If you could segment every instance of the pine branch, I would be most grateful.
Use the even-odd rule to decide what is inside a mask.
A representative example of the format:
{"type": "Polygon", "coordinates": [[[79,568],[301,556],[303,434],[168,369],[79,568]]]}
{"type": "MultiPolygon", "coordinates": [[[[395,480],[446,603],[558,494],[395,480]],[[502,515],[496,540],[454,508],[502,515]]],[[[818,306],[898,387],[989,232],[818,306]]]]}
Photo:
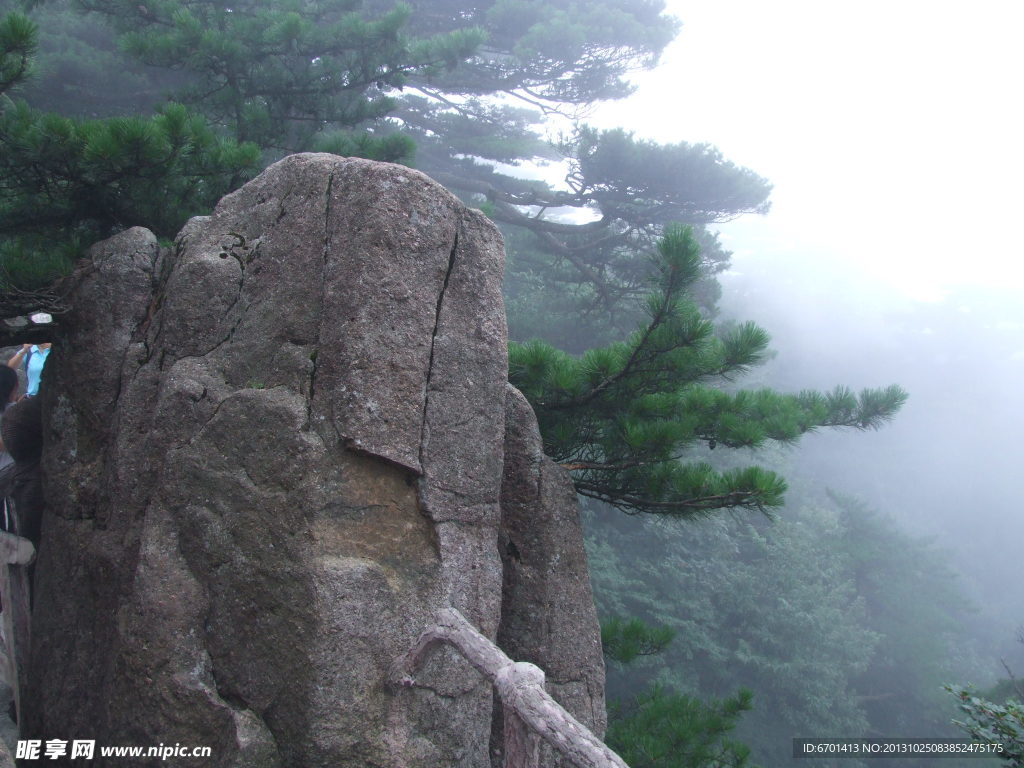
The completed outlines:
{"type": "Polygon", "coordinates": [[[0,19],[0,96],[26,79],[31,69],[32,60],[38,48],[38,30],[35,24],[24,14],[12,12],[0,19]]]}
{"type": "Polygon", "coordinates": [[[686,294],[700,272],[700,252],[689,227],[669,228],[659,247],[662,259],[660,290],[647,299],[649,320],[626,342],[593,349],[576,358],[539,341],[510,345],[510,379],[534,405],[547,453],[571,473],[578,492],[630,512],[690,515],[721,508],[744,508],[763,512],[782,503],[786,483],[775,474],[756,468],[717,474],[709,465],[680,463],[697,442],[709,447],[756,448],[770,440],[790,444],[806,433],[825,426],[876,429],[892,418],[906,400],[906,393],[897,386],[861,392],[858,397],[842,386],[826,394],[807,391],[794,395],[767,390],[727,392],[701,382],[725,381],[762,361],[769,340],[765,331],[748,322],[717,338],[686,294]]]}
{"type": "Polygon", "coordinates": [[[574,481],[578,493],[583,496],[607,503],[629,514],[643,512],[676,514],[685,517],[696,516],[720,509],[739,508],[754,510],[767,514],[767,507],[776,505],[767,503],[757,492],[737,491],[673,500],[663,500],[651,499],[629,493],[615,493],[600,485],[579,481],[574,481]]]}

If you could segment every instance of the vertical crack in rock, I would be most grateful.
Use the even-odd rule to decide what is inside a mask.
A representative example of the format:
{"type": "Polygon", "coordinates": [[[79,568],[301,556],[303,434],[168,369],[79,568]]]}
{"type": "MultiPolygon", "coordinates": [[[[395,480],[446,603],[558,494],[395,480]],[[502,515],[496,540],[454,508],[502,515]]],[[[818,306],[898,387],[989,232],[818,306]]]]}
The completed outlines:
{"type": "MultiPolygon", "coordinates": [[[[325,312],[328,277],[327,270],[331,244],[331,210],[334,175],[332,171],[328,177],[325,193],[324,214],[324,224],[322,256],[322,270],[318,312],[319,320],[317,327],[317,335],[311,357],[312,366],[307,403],[307,428],[313,430],[313,406],[316,388],[316,378],[318,370],[318,353],[321,342],[325,312]]],[[[282,213],[278,219],[282,218],[282,213]]]]}
{"type": "MultiPolygon", "coordinates": [[[[225,706],[238,711],[250,711],[247,702],[234,692],[230,691],[218,673],[217,669],[209,655],[209,651],[204,651],[208,660],[210,676],[214,684],[214,691],[216,695],[225,706]]],[[[208,617],[205,622],[208,623],[208,617]]]]}
{"type": "MultiPolygon", "coordinates": [[[[228,319],[238,305],[244,301],[244,295],[247,272],[245,261],[239,256],[233,253],[229,254],[239,263],[240,273],[238,283],[238,295],[225,312],[224,319],[228,319]]],[[[208,354],[217,349],[224,344],[232,341],[237,330],[245,318],[246,313],[248,309],[248,304],[242,306],[237,316],[231,326],[226,337],[204,354],[208,354]]],[[[233,232],[227,233],[236,237],[242,237],[233,232]]]]}
{"type": "MultiPolygon", "coordinates": [[[[227,320],[241,300],[245,284],[246,270],[245,265],[242,259],[235,254],[221,252],[220,258],[234,257],[239,266],[240,271],[238,279],[238,290],[235,298],[225,311],[222,319],[227,320]]],[[[227,337],[214,347],[214,349],[232,338],[240,319],[236,319],[231,328],[227,337]]]]}
{"type": "Polygon", "coordinates": [[[318,346],[315,346],[310,356],[312,367],[310,373],[309,387],[306,400],[307,404],[306,423],[305,428],[309,430],[315,431],[313,425],[313,403],[315,394],[317,370],[318,370],[318,346]]]}
{"type": "Polygon", "coordinates": [[[149,363],[154,350],[158,349],[164,329],[164,315],[162,311],[166,295],[167,285],[173,263],[178,261],[184,249],[184,241],[180,238],[175,244],[172,257],[169,253],[158,259],[154,269],[152,295],[149,317],[139,330],[146,348],[145,364],[149,363]]]}
{"type": "MultiPolygon", "coordinates": [[[[278,214],[272,226],[278,226],[288,213],[288,209],[285,203],[292,196],[295,189],[295,185],[289,185],[283,194],[278,197],[278,214]]],[[[328,184],[328,196],[330,191],[330,184],[334,174],[330,174],[328,184]]],[[[328,198],[328,207],[329,205],[329,196],[328,198]]]]}
{"type": "Polygon", "coordinates": [[[457,230],[453,242],[444,279],[438,296],[435,313],[435,322],[432,330],[430,352],[428,362],[423,402],[422,422],[419,451],[420,467],[425,466],[424,462],[428,427],[428,418],[430,398],[430,388],[432,379],[434,362],[436,340],[438,335],[444,299],[455,264],[459,241],[459,230],[457,230]]]}

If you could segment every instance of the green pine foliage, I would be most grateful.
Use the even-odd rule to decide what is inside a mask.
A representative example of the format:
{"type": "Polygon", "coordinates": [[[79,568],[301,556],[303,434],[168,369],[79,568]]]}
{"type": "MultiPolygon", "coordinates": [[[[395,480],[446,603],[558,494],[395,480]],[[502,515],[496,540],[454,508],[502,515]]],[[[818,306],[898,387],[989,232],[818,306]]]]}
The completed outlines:
{"type": "Polygon", "coordinates": [[[725,158],[718,149],[710,145],[681,143],[664,145],[640,139],[621,129],[601,131],[583,126],[564,148],[571,159],[569,178],[573,181],[575,194],[587,196],[600,204],[603,213],[625,221],[650,225],[666,225],[676,221],[691,223],[723,220],[745,213],[766,213],[769,207],[767,200],[772,185],[752,171],[736,166],[725,158]]]}
{"type": "Polygon", "coordinates": [[[16,0],[0,0],[0,13],[15,7],[31,5],[31,19],[38,27],[38,51],[31,76],[18,93],[37,110],[83,119],[148,114],[165,101],[168,93],[184,83],[180,72],[146,67],[119,49],[115,33],[107,26],[102,17],[75,12],[69,0],[49,0],[29,4],[16,0]]]}
{"type": "MultiPolygon", "coordinates": [[[[415,25],[434,35],[466,21],[486,31],[488,45],[458,68],[430,80],[432,86],[447,94],[471,95],[522,89],[523,95],[550,104],[587,104],[599,99],[620,98],[634,90],[628,79],[630,72],[655,65],[663,49],[678,31],[679,23],[664,15],[664,3],[656,0],[596,0],[583,4],[567,0],[493,0],[471,4],[450,0],[409,0],[415,25]]],[[[369,7],[386,8],[389,0],[380,0],[369,7]]]]}
{"type": "Polygon", "coordinates": [[[0,232],[19,234],[80,226],[102,235],[134,225],[146,225],[161,236],[173,236],[188,216],[207,210],[218,198],[258,168],[258,147],[218,137],[204,119],[190,114],[182,105],[168,104],[152,118],[131,117],[96,120],[79,120],[38,112],[22,102],[0,113],[0,140],[6,150],[0,158],[4,204],[0,212],[0,232]]]}
{"type": "MultiPolygon", "coordinates": [[[[660,146],[621,131],[599,131],[578,123],[587,106],[631,93],[630,73],[653,67],[680,27],[660,0],[490,0],[469,6],[449,0],[411,0],[411,25],[433,35],[469,24],[485,31],[487,42],[457,67],[430,76],[410,75],[394,114],[403,130],[417,141],[417,166],[471,203],[485,208],[501,228],[507,243],[506,289],[513,339],[543,338],[564,349],[576,351],[610,342],[616,332],[634,327],[633,300],[647,292],[652,264],[641,255],[651,251],[666,222],[680,221],[698,226],[766,208],[770,184],[752,172],[727,163],[712,147],[682,143],[660,146]],[[555,138],[548,118],[555,113],[573,122],[555,138]],[[544,181],[529,166],[545,166],[544,181]],[[534,324],[539,315],[551,322],[534,324]],[[551,164],[561,160],[564,172],[551,164]]],[[[707,256],[727,261],[727,253],[708,245],[707,256]]],[[[381,11],[387,0],[374,4],[381,11]]]]}
{"type": "MultiPolygon", "coordinates": [[[[554,142],[544,118],[630,93],[629,73],[653,66],[680,26],[660,3],[647,0],[598,0],[584,5],[560,0],[494,0],[470,7],[446,0],[394,4],[388,0],[269,0],[224,4],[216,0],[181,3],[164,0],[51,0],[33,4],[33,13],[43,28],[38,77],[24,93],[33,107],[83,119],[149,114],[169,97],[204,116],[216,132],[260,145],[265,163],[289,151],[313,149],[405,163],[413,163],[468,199],[484,205],[522,247],[510,248],[509,273],[524,306],[521,313],[511,301],[513,319],[537,316],[540,301],[553,311],[552,324],[579,314],[585,330],[605,326],[605,341],[633,325],[635,298],[645,291],[651,267],[638,253],[649,249],[666,221],[681,220],[697,225],[764,208],[770,186],[764,180],[723,160],[713,148],[680,144],[662,148],[620,132],[583,129],[554,142]],[[561,188],[509,174],[506,166],[568,158],[572,169],[561,188]],[[558,212],[567,208],[590,211],[599,218],[584,224],[567,221],[558,212]],[[609,164],[627,162],[617,175],[609,164]]],[[[707,238],[706,259],[721,266],[729,256],[707,238]]],[[[714,305],[714,284],[705,280],[704,308],[714,305]]],[[[594,339],[577,340],[565,349],[595,346],[594,339]]],[[[15,0],[0,0],[0,9],[12,7],[15,0]]]]}
{"type": "Polygon", "coordinates": [[[637,618],[624,619],[620,617],[613,617],[601,623],[601,636],[603,651],[608,658],[619,664],[628,664],[641,656],[648,656],[662,652],[675,636],[675,631],[667,627],[656,627],[648,625],[637,618]]]}
{"type": "MultiPolygon", "coordinates": [[[[457,168],[439,169],[438,179],[455,189],[470,192],[475,205],[486,201],[490,214],[502,228],[510,245],[506,284],[510,289],[510,322],[514,338],[527,338],[520,326],[531,323],[531,310],[540,307],[552,313],[552,328],[538,329],[543,337],[567,349],[603,344],[605,330],[623,331],[635,326],[635,301],[649,292],[651,279],[657,275],[657,261],[645,256],[657,252],[657,242],[671,222],[690,223],[701,246],[702,277],[709,277],[727,266],[730,255],[704,227],[746,213],[765,212],[771,185],[761,177],[724,160],[717,150],[706,145],[656,145],[620,130],[598,131],[583,126],[557,146],[569,166],[563,184],[557,189],[535,180],[526,183],[509,179],[490,165],[464,163],[457,168]],[[572,223],[562,214],[567,210],[587,211],[587,223],[572,223]],[[583,318],[586,325],[566,341],[562,323],[574,326],[583,318]]],[[[712,310],[718,295],[706,278],[690,287],[701,308],[712,310]]],[[[433,160],[428,152],[423,157],[424,168],[433,173],[433,160]]]]}
{"type": "Polygon", "coordinates": [[[441,71],[466,57],[483,39],[479,31],[469,28],[416,39],[405,30],[410,8],[399,5],[373,18],[347,0],[314,4],[289,0],[273,3],[92,2],[59,0],[36,9],[46,24],[43,64],[35,67],[38,83],[30,79],[41,30],[22,13],[8,13],[0,23],[0,93],[20,87],[31,101],[15,102],[4,95],[0,112],[0,308],[14,314],[43,305],[60,312],[49,286],[95,241],[130,226],[143,225],[162,237],[171,238],[191,215],[207,213],[219,198],[256,174],[268,160],[289,150],[310,148],[397,162],[411,162],[415,151],[411,138],[392,132],[353,128],[381,117],[395,106],[387,91],[401,86],[409,72],[441,71]],[[185,104],[163,101],[160,92],[176,91],[185,104]],[[58,108],[59,113],[30,106],[35,102],[58,108]],[[98,81],[109,82],[109,89],[96,87],[98,81]],[[86,19],[71,11],[90,11],[86,19]]]}
{"type": "MultiPolygon", "coordinates": [[[[46,287],[67,270],[84,247],[119,230],[136,225],[148,226],[159,235],[172,236],[189,216],[205,212],[220,197],[258,169],[259,149],[251,144],[240,144],[218,136],[202,118],[190,115],[184,107],[169,103],[151,118],[133,117],[85,120],[41,112],[3,94],[0,109],[0,307],[13,314],[36,308],[46,300],[46,287]]],[[[36,26],[21,14],[11,13],[0,20],[0,61],[6,90],[14,89],[28,78],[38,34],[36,26]]]]}
{"type": "MultiPolygon", "coordinates": [[[[609,723],[605,742],[633,768],[739,768],[748,765],[749,747],[729,737],[743,713],[752,709],[752,692],[741,688],[736,695],[706,702],[694,697],[677,693],[659,683],[655,683],[625,703],[612,701],[609,705],[609,723]]],[[[650,625],[637,618],[613,617],[601,624],[603,653],[617,670],[632,664],[639,658],[655,656],[664,652],[676,635],[670,627],[650,625]]]]}
{"type": "Polygon", "coordinates": [[[730,737],[741,714],[752,709],[753,693],[743,688],[735,695],[721,700],[705,703],[693,697],[671,692],[656,684],[648,691],[636,697],[628,706],[612,711],[605,742],[632,768],[742,768],[749,765],[750,748],[730,737]]]}
{"type": "Polygon", "coordinates": [[[20,13],[11,13],[0,19],[0,97],[28,77],[34,56],[38,47],[38,28],[28,17],[20,13]]]}
{"type": "MultiPolygon", "coordinates": [[[[570,354],[583,354],[586,350],[622,340],[646,320],[643,299],[650,293],[656,260],[625,248],[614,249],[606,260],[590,259],[588,269],[598,277],[597,281],[586,279],[569,259],[547,259],[536,234],[517,227],[505,226],[506,262],[504,293],[510,339],[520,342],[538,338],[570,354]]],[[[732,253],[722,247],[717,234],[701,225],[690,225],[701,249],[701,276],[688,290],[704,317],[714,318],[722,290],[715,276],[727,268],[732,253]]],[[[493,205],[482,203],[484,212],[493,215],[493,205]]]]}
{"type": "Polygon", "coordinates": [[[207,212],[220,197],[259,169],[259,148],[219,137],[202,118],[191,115],[182,105],[168,104],[151,118],[129,117],[98,120],[80,120],[37,111],[20,101],[0,109],[0,256],[0,292],[7,298],[7,309],[18,309],[19,294],[43,287],[65,271],[90,243],[136,224],[148,227],[160,236],[172,237],[190,216],[207,212]]]}
{"type": "Polygon", "coordinates": [[[792,396],[768,390],[730,391],[720,388],[765,359],[770,337],[754,323],[743,323],[718,333],[687,294],[701,276],[701,249],[690,227],[673,226],[659,242],[658,290],[646,300],[647,322],[626,340],[573,356],[540,341],[510,344],[510,381],[525,394],[537,413],[546,453],[572,472],[578,492],[630,513],[645,512],[691,516],[729,507],[766,511],[782,505],[786,484],[778,474],[755,466],[720,471],[704,461],[683,461],[694,447],[761,448],[766,442],[793,443],[802,435],[822,427],[880,428],[904,403],[907,395],[897,386],[854,394],[842,386],[828,393],[806,391],[792,396]]]}
{"type": "Polygon", "coordinates": [[[257,142],[271,157],[311,148],[315,136],[326,128],[346,128],[382,118],[397,106],[389,90],[401,88],[413,71],[426,78],[467,58],[484,41],[483,31],[467,26],[430,37],[414,37],[409,31],[410,7],[398,4],[371,16],[357,0],[335,0],[313,3],[296,0],[244,0],[227,4],[217,0],[202,0],[185,4],[171,0],[74,0],[78,8],[105,16],[119,33],[122,49],[148,66],[181,69],[191,74],[190,83],[175,97],[229,129],[236,140],[257,142]]]}
{"type": "Polygon", "coordinates": [[[389,162],[412,166],[415,155],[415,143],[407,136],[395,133],[379,136],[363,131],[333,131],[320,134],[314,138],[311,148],[315,151],[333,153],[341,156],[358,157],[385,162],[389,162]]]}

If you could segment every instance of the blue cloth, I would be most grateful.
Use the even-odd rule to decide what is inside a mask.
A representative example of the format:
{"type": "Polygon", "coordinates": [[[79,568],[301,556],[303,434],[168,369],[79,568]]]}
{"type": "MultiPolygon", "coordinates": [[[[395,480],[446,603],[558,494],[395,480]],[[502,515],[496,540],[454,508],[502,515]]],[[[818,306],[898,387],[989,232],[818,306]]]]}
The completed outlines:
{"type": "Polygon", "coordinates": [[[27,378],[26,396],[33,396],[37,395],[39,387],[41,374],[50,351],[49,347],[42,349],[37,345],[32,345],[29,356],[25,364],[25,370],[27,378]]]}

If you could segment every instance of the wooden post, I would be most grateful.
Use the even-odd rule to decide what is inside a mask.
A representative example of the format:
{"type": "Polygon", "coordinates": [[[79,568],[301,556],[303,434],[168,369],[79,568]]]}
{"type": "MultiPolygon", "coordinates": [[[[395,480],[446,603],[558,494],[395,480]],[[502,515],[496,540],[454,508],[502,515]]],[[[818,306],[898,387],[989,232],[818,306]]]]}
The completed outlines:
{"type": "Polygon", "coordinates": [[[629,768],[622,760],[565,710],[544,689],[544,674],[537,666],[523,662],[515,663],[489,640],[481,634],[455,609],[447,608],[438,612],[435,625],[426,629],[411,649],[392,664],[391,679],[395,685],[410,686],[415,684],[412,675],[429,650],[439,643],[446,642],[455,647],[467,661],[494,685],[502,702],[505,722],[505,768],[537,768],[538,738],[543,738],[578,768],[629,768]]]}
{"type": "Polygon", "coordinates": [[[35,548],[29,540],[11,533],[0,531],[0,595],[3,611],[3,628],[8,659],[8,681],[12,689],[20,728],[22,716],[21,700],[27,688],[31,631],[30,591],[28,572],[28,566],[35,557],[35,548]]]}
{"type": "Polygon", "coordinates": [[[504,768],[539,768],[539,758],[540,736],[529,727],[510,704],[510,700],[517,697],[516,686],[536,686],[543,691],[545,679],[543,671],[530,663],[514,663],[502,667],[495,676],[494,682],[503,706],[503,724],[504,768]]]}
{"type": "Polygon", "coordinates": [[[530,730],[526,724],[509,708],[505,706],[503,714],[504,731],[503,729],[504,768],[539,768],[539,755],[540,739],[539,735],[530,730]]]}
{"type": "Polygon", "coordinates": [[[0,562],[12,565],[29,565],[35,557],[35,550],[31,541],[15,534],[0,530],[0,562]]]}

